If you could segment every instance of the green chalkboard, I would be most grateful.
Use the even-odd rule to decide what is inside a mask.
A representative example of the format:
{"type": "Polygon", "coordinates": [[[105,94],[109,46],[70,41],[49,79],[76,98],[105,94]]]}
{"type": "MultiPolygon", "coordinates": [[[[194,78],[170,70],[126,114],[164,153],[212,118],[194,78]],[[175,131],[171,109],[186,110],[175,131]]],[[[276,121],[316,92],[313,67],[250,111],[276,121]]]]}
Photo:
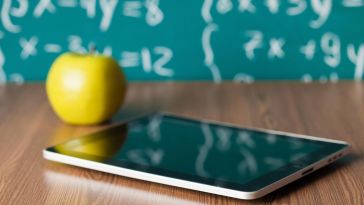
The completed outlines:
{"type": "Polygon", "coordinates": [[[44,80],[52,62],[61,53],[69,51],[80,52],[88,52],[89,45],[95,45],[100,53],[111,55],[120,62],[129,80],[212,80],[216,82],[223,80],[234,80],[240,82],[250,83],[256,80],[301,80],[305,82],[316,80],[323,82],[336,82],[340,79],[349,79],[362,80],[364,68],[364,0],[185,0],[181,1],[159,0],[42,0],[35,1],[25,0],[0,0],[0,83],[44,80]]]}

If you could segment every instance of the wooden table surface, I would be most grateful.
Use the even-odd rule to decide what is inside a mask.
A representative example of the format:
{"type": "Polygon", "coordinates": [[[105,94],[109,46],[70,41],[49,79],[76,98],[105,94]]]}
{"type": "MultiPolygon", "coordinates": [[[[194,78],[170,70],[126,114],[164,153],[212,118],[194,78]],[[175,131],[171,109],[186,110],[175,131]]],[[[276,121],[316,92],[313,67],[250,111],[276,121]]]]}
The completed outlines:
{"type": "Polygon", "coordinates": [[[71,126],[63,123],[56,117],[47,100],[43,84],[0,86],[0,204],[169,204],[324,204],[331,205],[364,204],[364,84],[348,82],[333,84],[307,84],[288,82],[272,83],[266,82],[248,85],[229,83],[218,84],[206,83],[141,83],[130,85],[126,104],[120,113],[108,124],[100,126],[86,127],[71,126]],[[51,162],[42,158],[42,149],[49,146],[107,126],[129,116],[152,110],[163,110],[185,116],[222,121],[244,126],[273,129],[349,141],[353,146],[353,154],[304,178],[258,200],[246,201],[137,180],[51,162]]]}

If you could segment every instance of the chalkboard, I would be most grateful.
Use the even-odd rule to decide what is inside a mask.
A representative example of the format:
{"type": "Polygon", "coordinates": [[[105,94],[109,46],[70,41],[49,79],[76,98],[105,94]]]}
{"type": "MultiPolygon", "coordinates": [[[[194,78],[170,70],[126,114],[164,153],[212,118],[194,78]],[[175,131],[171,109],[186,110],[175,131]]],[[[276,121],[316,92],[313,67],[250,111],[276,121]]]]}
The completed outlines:
{"type": "Polygon", "coordinates": [[[301,80],[306,83],[316,79],[322,82],[336,82],[340,79],[362,80],[364,70],[364,0],[185,0],[181,1],[159,0],[42,0],[35,1],[25,0],[0,0],[1,17],[0,36],[0,82],[17,82],[44,80],[52,62],[57,56],[66,51],[87,52],[90,45],[95,45],[100,53],[113,56],[122,66],[129,80],[211,80],[218,82],[225,80],[233,80],[239,82],[251,83],[257,80],[301,80]]]}

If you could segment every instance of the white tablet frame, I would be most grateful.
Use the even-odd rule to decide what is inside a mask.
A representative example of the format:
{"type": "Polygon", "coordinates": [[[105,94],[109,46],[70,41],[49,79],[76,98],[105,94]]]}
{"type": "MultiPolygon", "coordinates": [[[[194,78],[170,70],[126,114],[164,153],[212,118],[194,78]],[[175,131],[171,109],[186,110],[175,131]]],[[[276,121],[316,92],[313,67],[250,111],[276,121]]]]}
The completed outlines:
{"type": "MultiPolygon", "coordinates": [[[[259,190],[251,192],[245,192],[201,183],[168,177],[120,167],[74,157],[49,151],[46,149],[43,150],[43,157],[49,160],[66,164],[113,174],[157,183],[173,186],[209,193],[241,199],[254,199],[259,198],[284,186],[337,160],[343,156],[347,155],[350,151],[351,147],[347,142],[304,135],[286,132],[262,129],[242,127],[232,124],[206,120],[197,120],[206,123],[212,123],[235,128],[239,128],[265,132],[270,134],[283,135],[291,137],[341,144],[348,145],[342,149],[327,156],[316,162],[306,166],[292,174],[285,177],[259,190]]],[[[171,116],[189,120],[195,120],[197,119],[177,116],[169,113],[159,112],[163,115],[171,116]]],[[[114,126],[136,119],[134,118],[118,123],[114,126]]]]}

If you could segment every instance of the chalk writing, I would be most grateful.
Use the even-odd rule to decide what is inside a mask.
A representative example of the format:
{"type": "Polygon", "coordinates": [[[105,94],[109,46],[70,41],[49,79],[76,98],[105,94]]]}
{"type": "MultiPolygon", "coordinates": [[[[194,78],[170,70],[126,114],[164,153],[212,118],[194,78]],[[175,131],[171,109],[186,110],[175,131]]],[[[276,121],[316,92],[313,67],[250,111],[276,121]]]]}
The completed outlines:
{"type": "Polygon", "coordinates": [[[161,46],[157,46],[152,49],[146,48],[142,48],[140,52],[138,51],[125,51],[121,52],[121,57],[120,61],[121,66],[127,68],[134,67],[138,67],[141,65],[145,73],[149,73],[153,72],[160,76],[169,77],[175,76],[173,69],[165,67],[172,58],[173,58],[173,54],[172,50],[166,47],[161,46]],[[153,63],[153,56],[157,56],[157,58],[153,63]]]}
{"type": "Polygon", "coordinates": [[[50,63],[59,55],[66,52],[88,53],[91,45],[97,48],[96,53],[113,56],[128,73],[128,77],[132,80],[156,79],[181,80],[211,79],[216,83],[226,80],[249,84],[262,79],[295,79],[307,83],[317,80],[322,83],[335,83],[343,78],[361,81],[364,76],[364,29],[361,25],[361,17],[364,13],[364,0],[263,0],[221,0],[185,1],[173,4],[169,1],[161,0],[43,0],[36,1],[23,0],[2,0],[0,4],[0,83],[10,82],[21,83],[29,77],[25,71],[31,69],[36,74],[33,80],[43,80],[50,63]]]}

